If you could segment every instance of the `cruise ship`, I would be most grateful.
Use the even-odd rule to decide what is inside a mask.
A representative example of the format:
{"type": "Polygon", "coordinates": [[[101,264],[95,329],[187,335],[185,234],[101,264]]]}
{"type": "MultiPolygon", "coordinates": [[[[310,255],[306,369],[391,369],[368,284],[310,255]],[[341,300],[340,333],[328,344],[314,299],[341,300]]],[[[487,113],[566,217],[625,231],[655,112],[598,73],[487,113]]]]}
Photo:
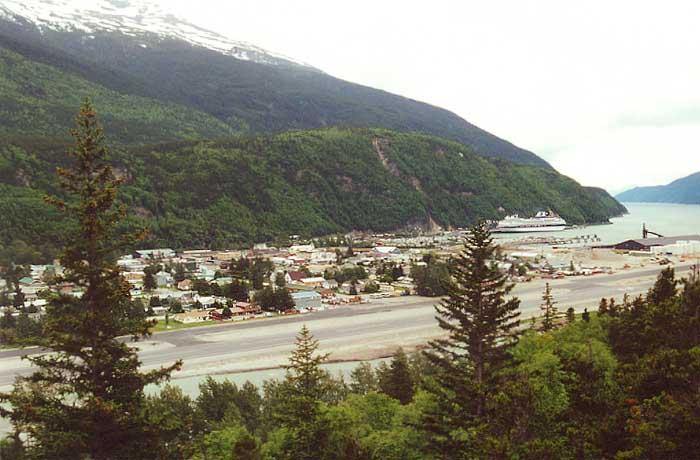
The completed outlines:
{"type": "Polygon", "coordinates": [[[508,216],[498,222],[492,230],[493,232],[504,233],[546,232],[559,231],[566,229],[567,225],[566,221],[556,214],[551,211],[540,211],[532,218],[525,218],[514,215],[508,216]]]}

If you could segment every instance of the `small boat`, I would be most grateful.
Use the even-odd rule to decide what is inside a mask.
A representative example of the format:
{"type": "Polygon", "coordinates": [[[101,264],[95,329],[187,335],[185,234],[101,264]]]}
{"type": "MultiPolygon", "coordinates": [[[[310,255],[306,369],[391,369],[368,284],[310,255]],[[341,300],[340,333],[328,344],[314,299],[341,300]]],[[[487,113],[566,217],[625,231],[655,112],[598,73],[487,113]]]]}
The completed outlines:
{"type": "Polygon", "coordinates": [[[541,232],[549,232],[565,230],[567,227],[567,222],[555,213],[550,210],[548,211],[541,211],[531,218],[524,218],[517,215],[511,215],[498,222],[492,230],[495,233],[518,233],[541,232]]]}

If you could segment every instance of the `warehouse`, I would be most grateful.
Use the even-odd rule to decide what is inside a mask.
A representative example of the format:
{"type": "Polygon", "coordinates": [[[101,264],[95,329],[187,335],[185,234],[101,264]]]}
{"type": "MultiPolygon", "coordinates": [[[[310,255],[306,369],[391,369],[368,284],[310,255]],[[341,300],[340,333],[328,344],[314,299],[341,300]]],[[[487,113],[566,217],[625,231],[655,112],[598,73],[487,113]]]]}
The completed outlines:
{"type": "Polygon", "coordinates": [[[298,310],[315,310],[323,307],[321,302],[322,298],[321,294],[314,291],[300,291],[302,292],[293,293],[292,297],[295,303],[295,308],[298,310]]]}
{"type": "Polygon", "coordinates": [[[651,251],[652,248],[666,246],[675,245],[681,242],[700,241],[700,235],[687,235],[685,236],[666,237],[644,238],[627,240],[617,244],[606,247],[612,249],[630,251],[651,251]]]}

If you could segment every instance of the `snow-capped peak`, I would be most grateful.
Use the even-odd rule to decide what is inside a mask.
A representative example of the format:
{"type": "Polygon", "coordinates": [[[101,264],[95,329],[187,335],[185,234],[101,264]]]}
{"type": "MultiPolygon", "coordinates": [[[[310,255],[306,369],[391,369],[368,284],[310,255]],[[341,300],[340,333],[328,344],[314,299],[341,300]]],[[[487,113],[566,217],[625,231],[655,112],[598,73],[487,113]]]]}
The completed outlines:
{"type": "Polygon", "coordinates": [[[311,68],[306,64],[279,54],[273,53],[248,43],[234,40],[212,31],[207,30],[174,16],[156,3],[145,0],[0,0],[0,18],[16,21],[28,21],[41,30],[80,31],[90,34],[102,31],[115,31],[131,36],[143,36],[180,39],[193,45],[200,46],[243,60],[275,65],[290,63],[311,68]]]}

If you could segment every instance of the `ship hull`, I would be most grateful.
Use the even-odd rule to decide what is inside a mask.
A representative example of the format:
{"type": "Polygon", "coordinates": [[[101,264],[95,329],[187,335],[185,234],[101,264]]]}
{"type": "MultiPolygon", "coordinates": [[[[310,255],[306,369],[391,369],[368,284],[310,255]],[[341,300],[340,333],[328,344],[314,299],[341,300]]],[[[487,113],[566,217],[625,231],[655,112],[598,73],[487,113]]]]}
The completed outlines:
{"type": "Polygon", "coordinates": [[[549,232],[553,232],[562,231],[568,228],[564,225],[557,225],[553,226],[543,226],[521,227],[498,227],[493,229],[491,233],[526,233],[549,232]]]}

